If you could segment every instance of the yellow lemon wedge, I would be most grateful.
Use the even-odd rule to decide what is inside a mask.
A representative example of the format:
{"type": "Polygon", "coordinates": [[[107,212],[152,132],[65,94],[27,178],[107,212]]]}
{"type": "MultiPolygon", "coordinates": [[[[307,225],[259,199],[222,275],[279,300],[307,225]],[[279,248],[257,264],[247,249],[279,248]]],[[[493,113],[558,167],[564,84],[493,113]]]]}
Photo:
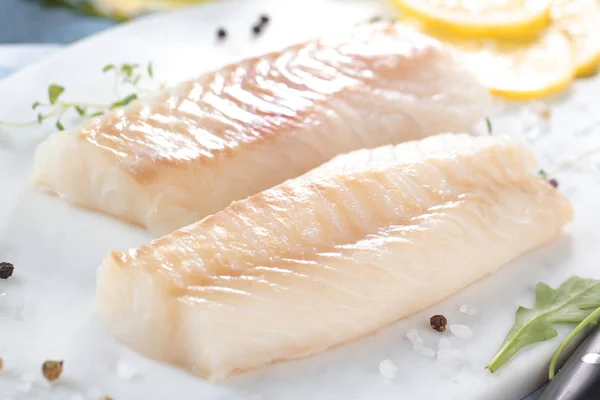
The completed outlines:
{"type": "Polygon", "coordinates": [[[541,32],[550,22],[550,0],[391,0],[402,12],[404,17],[417,18],[427,24],[452,34],[459,34],[472,37],[505,38],[516,38],[532,37],[541,32]]]}
{"type": "Polygon", "coordinates": [[[541,98],[561,91],[568,87],[574,78],[575,70],[575,61],[570,40],[560,30],[553,28],[548,28],[539,37],[527,41],[515,40],[467,39],[443,34],[436,30],[428,29],[421,22],[411,19],[403,22],[407,25],[421,32],[432,36],[456,49],[459,57],[463,58],[465,64],[493,94],[512,100],[528,100],[541,98]]]}
{"type": "Polygon", "coordinates": [[[203,2],[209,0],[94,0],[93,5],[99,10],[107,14],[121,15],[127,17],[133,17],[146,12],[151,11],[177,8],[203,2]]]}
{"type": "Polygon", "coordinates": [[[600,61],[600,6],[596,0],[553,0],[551,8],[551,18],[554,25],[569,37],[572,43],[575,54],[576,72],[576,77],[583,77],[592,75],[597,72],[600,61]]]}

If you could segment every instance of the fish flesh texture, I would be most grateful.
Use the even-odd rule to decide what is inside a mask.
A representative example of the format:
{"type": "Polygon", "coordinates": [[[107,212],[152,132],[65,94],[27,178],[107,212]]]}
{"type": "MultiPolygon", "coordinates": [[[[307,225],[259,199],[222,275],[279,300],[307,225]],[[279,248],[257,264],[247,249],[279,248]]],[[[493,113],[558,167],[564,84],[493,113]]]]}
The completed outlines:
{"type": "Polygon", "coordinates": [[[572,217],[572,209],[566,198],[546,181],[533,175],[536,164],[531,152],[520,142],[508,137],[479,137],[463,134],[444,134],[415,141],[342,155],[314,171],[234,203],[218,213],[133,250],[109,253],[97,273],[97,296],[100,313],[111,332],[124,343],[153,358],[182,366],[202,377],[218,380],[231,374],[275,362],[312,355],[360,337],[442,301],[528,251],[552,241],[572,217]]]}
{"type": "Polygon", "coordinates": [[[276,52],[230,65],[173,88],[86,122],[75,130],[56,133],[38,147],[33,179],[36,186],[61,196],[73,204],[106,213],[147,228],[156,235],[168,233],[222,209],[235,200],[242,199],[302,174],[339,154],[362,148],[370,148],[420,138],[447,130],[466,131],[486,114],[491,103],[489,93],[457,60],[451,50],[435,40],[414,32],[402,25],[378,23],[360,25],[334,37],[317,39],[276,52]]]}

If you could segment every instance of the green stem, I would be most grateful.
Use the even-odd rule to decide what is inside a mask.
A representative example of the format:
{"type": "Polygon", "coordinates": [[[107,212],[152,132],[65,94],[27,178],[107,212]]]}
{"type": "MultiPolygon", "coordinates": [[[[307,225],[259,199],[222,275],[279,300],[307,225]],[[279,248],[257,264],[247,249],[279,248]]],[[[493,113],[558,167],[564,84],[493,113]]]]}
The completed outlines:
{"type": "Polygon", "coordinates": [[[0,125],[16,127],[24,127],[33,126],[38,124],[38,121],[24,122],[23,123],[4,121],[0,120],[0,125]]]}
{"type": "Polygon", "coordinates": [[[554,176],[558,173],[571,168],[579,162],[586,158],[595,154],[600,153],[600,148],[596,148],[591,150],[590,150],[577,157],[558,166],[555,170],[548,173],[549,176],[554,176]]]}
{"type": "Polygon", "coordinates": [[[111,106],[104,104],[99,104],[80,102],[58,102],[56,103],[60,105],[67,108],[71,107],[75,107],[77,106],[89,108],[100,109],[107,109],[111,106]]]}
{"type": "Polygon", "coordinates": [[[552,380],[555,376],[556,369],[556,365],[560,356],[562,352],[577,335],[588,325],[592,323],[597,323],[597,320],[600,316],[600,307],[599,307],[578,324],[575,328],[565,339],[560,345],[554,354],[551,360],[549,368],[549,379],[552,380]]]}

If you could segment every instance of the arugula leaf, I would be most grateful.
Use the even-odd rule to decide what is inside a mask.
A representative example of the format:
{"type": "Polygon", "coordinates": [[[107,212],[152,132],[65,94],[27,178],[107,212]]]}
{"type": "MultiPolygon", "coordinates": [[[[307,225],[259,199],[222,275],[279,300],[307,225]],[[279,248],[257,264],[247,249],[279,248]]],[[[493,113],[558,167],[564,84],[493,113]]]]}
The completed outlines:
{"type": "Polygon", "coordinates": [[[38,101],[34,102],[32,105],[32,109],[34,110],[40,106],[42,104],[38,101]]]}
{"type": "Polygon", "coordinates": [[[137,64],[123,64],[120,69],[121,73],[125,74],[128,78],[132,78],[134,70],[138,68],[140,66],[137,64]]]}
{"type": "Polygon", "coordinates": [[[109,71],[114,69],[115,67],[115,65],[113,64],[108,64],[104,66],[102,70],[105,73],[109,71]]]}
{"type": "Polygon", "coordinates": [[[55,126],[56,124],[56,127],[59,131],[63,131],[65,129],[63,124],[62,124],[60,120],[57,120],[55,126]]]}
{"type": "Polygon", "coordinates": [[[549,368],[549,379],[551,380],[555,377],[556,365],[561,353],[568,345],[583,329],[589,325],[596,325],[600,316],[600,307],[599,307],[585,318],[581,323],[577,325],[575,329],[566,337],[552,357],[551,362],[549,368]]]}
{"type": "Polygon", "coordinates": [[[85,116],[87,109],[86,108],[82,106],[77,105],[74,107],[76,111],[79,115],[80,116],[85,116]]]}
{"type": "Polygon", "coordinates": [[[147,66],[147,71],[148,75],[150,78],[154,78],[153,67],[153,63],[151,62],[149,62],[147,66]]]}
{"type": "Polygon", "coordinates": [[[60,96],[64,91],[65,90],[62,86],[55,84],[51,84],[48,89],[48,96],[50,104],[55,104],[60,96]]]}
{"type": "Polygon", "coordinates": [[[556,323],[579,323],[589,316],[592,309],[600,307],[600,281],[573,276],[566,281],[556,290],[543,283],[538,284],[536,288],[536,300],[535,307],[530,309],[519,307],[516,313],[515,322],[497,353],[486,367],[493,373],[501,367],[516,353],[526,345],[547,340],[557,336],[557,332],[552,325],[556,323]]]}
{"type": "Polygon", "coordinates": [[[120,100],[115,102],[110,105],[110,109],[114,109],[120,107],[128,105],[129,103],[138,98],[137,94],[133,93],[120,100]]]}

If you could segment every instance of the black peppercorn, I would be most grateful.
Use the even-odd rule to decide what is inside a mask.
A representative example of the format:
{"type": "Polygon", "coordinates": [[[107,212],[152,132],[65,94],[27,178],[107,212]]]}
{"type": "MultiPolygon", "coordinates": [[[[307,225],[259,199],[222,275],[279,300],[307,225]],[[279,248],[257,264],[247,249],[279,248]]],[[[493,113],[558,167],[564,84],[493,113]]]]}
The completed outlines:
{"type": "Polygon", "coordinates": [[[439,332],[443,332],[446,330],[447,320],[445,316],[441,315],[435,315],[430,318],[430,326],[435,330],[439,332]]]}
{"type": "Polygon", "coordinates": [[[0,265],[0,279],[8,279],[13,274],[14,268],[13,264],[5,262],[1,262],[0,265]]]}

